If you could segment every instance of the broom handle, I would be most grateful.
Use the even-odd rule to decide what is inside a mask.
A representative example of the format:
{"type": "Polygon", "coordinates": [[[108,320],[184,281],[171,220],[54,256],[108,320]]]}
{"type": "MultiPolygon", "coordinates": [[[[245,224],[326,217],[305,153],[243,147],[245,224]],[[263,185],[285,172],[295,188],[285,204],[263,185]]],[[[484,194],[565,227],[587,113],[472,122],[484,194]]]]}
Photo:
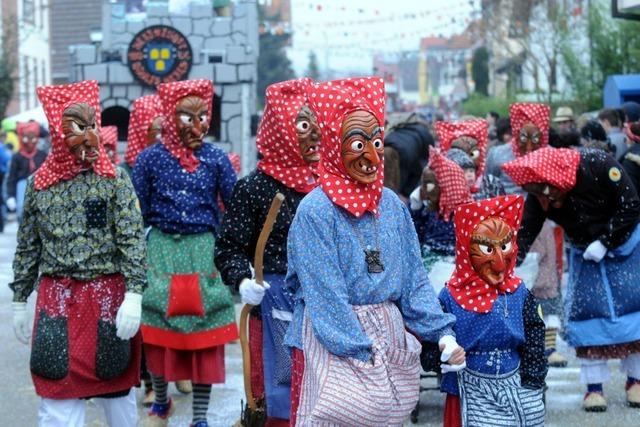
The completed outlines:
{"type": "MultiPolygon", "coordinates": [[[[272,202],[259,237],[256,247],[254,263],[255,275],[255,279],[258,284],[262,285],[264,281],[263,268],[263,260],[266,243],[271,232],[280,208],[285,198],[281,193],[277,193],[272,202]]],[[[256,405],[251,388],[251,366],[250,351],[248,339],[248,320],[250,312],[253,306],[249,304],[245,304],[241,311],[239,328],[243,362],[243,372],[245,393],[248,405],[251,410],[256,410],[256,405]]]]}

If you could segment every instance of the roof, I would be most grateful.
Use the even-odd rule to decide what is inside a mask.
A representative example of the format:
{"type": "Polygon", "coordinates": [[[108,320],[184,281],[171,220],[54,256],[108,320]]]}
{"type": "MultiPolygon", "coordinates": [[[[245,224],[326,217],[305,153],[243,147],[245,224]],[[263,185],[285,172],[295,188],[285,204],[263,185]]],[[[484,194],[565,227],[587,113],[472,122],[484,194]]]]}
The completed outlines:
{"type": "Polygon", "coordinates": [[[628,75],[612,75],[608,77],[605,86],[606,87],[612,84],[617,88],[619,92],[640,92],[640,74],[630,74],[628,75]]]}

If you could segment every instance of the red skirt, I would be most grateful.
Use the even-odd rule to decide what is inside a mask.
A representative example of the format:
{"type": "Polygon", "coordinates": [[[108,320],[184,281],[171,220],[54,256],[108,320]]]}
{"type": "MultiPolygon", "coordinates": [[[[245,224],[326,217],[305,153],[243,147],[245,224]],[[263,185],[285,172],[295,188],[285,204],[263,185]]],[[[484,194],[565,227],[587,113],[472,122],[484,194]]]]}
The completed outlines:
{"type": "Polygon", "coordinates": [[[167,382],[183,380],[190,380],[195,384],[216,384],[225,382],[225,358],[224,345],[197,350],[180,350],[144,343],[145,357],[148,371],[157,376],[163,376],[167,382]]]}
{"type": "Polygon", "coordinates": [[[117,274],[100,277],[91,281],[78,281],[66,278],[54,278],[43,276],[40,282],[36,305],[30,364],[33,382],[38,395],[45,398],[58,399],[71,399],[95,396],[127,390],[139,384],[140,373],[141,339],[140,334],[125,342],[115,336],[115,317],[124,297],[125,287],[123,276],[117,274]]]}
{"type": "Polygon", "coordinates": [[[290,426],[294,427],[296,422],[296,415],[300,402],[302,382],[304,371],[304,353],[300,350],[296,348],[293,348],[292,353],[292,367],[291,390],[291,399],[290,426]]]}

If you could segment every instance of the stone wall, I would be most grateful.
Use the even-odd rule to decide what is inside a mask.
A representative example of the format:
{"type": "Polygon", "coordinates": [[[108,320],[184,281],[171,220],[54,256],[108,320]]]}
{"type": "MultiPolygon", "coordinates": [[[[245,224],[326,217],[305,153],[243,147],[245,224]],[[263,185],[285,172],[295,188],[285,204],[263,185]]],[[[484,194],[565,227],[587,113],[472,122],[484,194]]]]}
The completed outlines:
{"type": "Polygon", "coordinates": [[[165,25],[173,27],[188,39],[193,53],[193,60],[188,79],[205,78],[214,81],[216,95],[221,97],[220,145],[241,155],[243,171],[250,170],[255,164],[255,143],[250,134],[250,119],[255,114],[258,46],[258,27],[257,6],[255,0],[235,0],[231,17],[217,17],[210,4],[191,3],[188,15],[170,15],[167,1],[148,1],[146,14],[126,14],[122,5],[105,2],[103,6],[103,40],[100,47],[93,45],[75,45],[70,47],[71,57],[71,82],[95,78],[100,84],[103,111],[111,107],[118,106],[129,109],[135,98],[155,92],[153,88],[140,85],[128,68],[127,51],[129,44],[136,34],[145,28],[154,25],[165,25]],[[107,56],[113,60],[107,62],[102,61],[107,56]]]}

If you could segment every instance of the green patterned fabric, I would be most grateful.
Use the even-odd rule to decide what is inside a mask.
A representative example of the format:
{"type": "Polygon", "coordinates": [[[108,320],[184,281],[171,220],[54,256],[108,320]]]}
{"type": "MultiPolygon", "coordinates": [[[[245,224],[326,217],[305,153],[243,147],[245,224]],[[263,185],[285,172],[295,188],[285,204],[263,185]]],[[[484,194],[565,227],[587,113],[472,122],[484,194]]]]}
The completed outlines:
{"type": "Polygon", "coordinates": [[[33,186],[33,177],[29,178],[25,195],[23,219],[18,231],[18,243],[13,264],[14,280],[9,286],[14,292],[14,302],[24,302],[35,288],[39,275],[72,278],[76,280],[92,280],[104,275],[120,273],[124,276],[127,290],[142,294],[146,285],[144,269],[145,249],[142,219],[133,187],[127,173],[119,169],[115,179],[106,178],[89,171],[82,172],[72,179],[60,182],[44,190],[36,191],[33,186]]]}
{"type": "Polygon", "coordinates": [[[212,233],[204,233],[188,235],[173,235],[163,233],[153,227],[148,238],[148,269],[147,276],[149,285],[143,296],[143,304],[142,324],[186,334],[212,329],[235,323],[235,312],[232,297],[228,287],[224,285],[213,263],[215,239],[212,233]],[[167,317],[168,293],[173,274],[195,274],[199,274],[199,283],[205,316],[177,316],[167,317]]]}

